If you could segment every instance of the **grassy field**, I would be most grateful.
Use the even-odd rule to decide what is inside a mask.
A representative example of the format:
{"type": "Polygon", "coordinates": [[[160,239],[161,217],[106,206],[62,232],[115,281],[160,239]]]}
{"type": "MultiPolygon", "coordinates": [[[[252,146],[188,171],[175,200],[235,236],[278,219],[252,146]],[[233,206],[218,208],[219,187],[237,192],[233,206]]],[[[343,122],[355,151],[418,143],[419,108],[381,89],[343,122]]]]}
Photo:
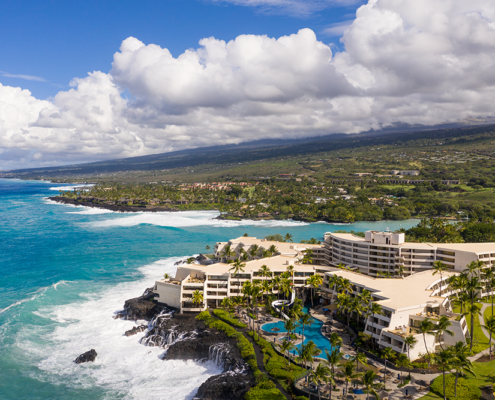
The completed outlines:
{"type": "MultiPolygon", "coordinates": [[[[482,330],[479,322],[479,318],[475,315],[474,322],[474,329],[473,333],[474,339],[473,351],[475,354],[484,350],[489,347],[489,339],[485,335],[482,330]]],[[[471,331],[471,320],[470,316],[465,316],[468,327],[470,333],[471,331]]],[[[454,312],[458,312],[461,310],[458,308],[454,308],[454,312]]]]}
{"type": "MultiPolygon", "coordinates": [[[[494,384],[495,382],[495,360],[487,363],[483,363],[473,362],[473,368],[476,376],[467,375],[466,378],[469,382],[479,387],[481,387],[494,384]]],[[[420,400],[426,400],[441,399],[443,398],[431,392],[420,398],[420,400]]]]}

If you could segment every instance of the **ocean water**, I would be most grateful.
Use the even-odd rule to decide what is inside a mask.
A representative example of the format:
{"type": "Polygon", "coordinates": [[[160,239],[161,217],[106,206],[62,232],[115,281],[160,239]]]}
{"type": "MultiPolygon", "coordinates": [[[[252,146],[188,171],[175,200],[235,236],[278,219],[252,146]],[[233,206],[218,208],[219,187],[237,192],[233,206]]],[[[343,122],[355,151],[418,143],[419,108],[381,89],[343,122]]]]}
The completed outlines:
{"type": "Polygon", "coordinates": [[[313,237],[321,238],[324,232],[337,229],[352,230],[396,228],[413,226],[418,221],[359,223],[347,225],[309,224],[290,221],[259,222],[255,221],[232,222],[215,220],[216,212],[147,213],[116,213],[103,210],[57,204],[45,198],[68,186],[39,181],[0,180],[0,399],[192,399],[201,383],[219,372],[215,364],[160,360],[163,350],[138,344],[143,333],[129,337],[122,336],[136,322],[113,319],[114,314],[122,309],[125,300],[139,295],[166,272],[174,274],[176,261],[205,251],[205,246],[243,235],[262,237],[270,234],[290,232],[296,241],[313,237]],[[78,355],[93,348],[99,353],[94,363],[76,365],[72,362],[78,355]]]}

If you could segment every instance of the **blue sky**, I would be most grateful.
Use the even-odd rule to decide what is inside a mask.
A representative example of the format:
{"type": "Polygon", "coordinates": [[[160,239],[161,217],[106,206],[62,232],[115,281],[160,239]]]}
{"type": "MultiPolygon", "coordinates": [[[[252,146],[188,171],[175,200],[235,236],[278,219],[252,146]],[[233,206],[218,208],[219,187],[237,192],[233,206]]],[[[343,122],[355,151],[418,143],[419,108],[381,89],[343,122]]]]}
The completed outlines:
{"type": "Polygon", "coordinates": [[[339,133],[352,134],[400,123],[430,125],[452,122],[481,123],[494,120],[495,86],[495,10],[492,0],[243,0],[78,1],[72,0],[43,1],[3,0],[0,12],[0,152],[0,169],[58,165],[137,156],[218,144],[231,144],[266,138],[301,138],[339,133]]]}
{"type": "Polygon", "coordinates": [[[43,99],[53,96],[61,90],[68,90],[70,81],[75,77],[85,77],[88,72],[97,70],[106,72],[110,71],[113,54],[117,52],[122,41],[132,35],[147,44],[152,43],[168,48],[175,57],[189,48],[197,48],[199,39],[212,36],[228,41],[242,34],[267,35],[276,38],[294,33],[303,28],[312,28],[323,43],[332,43],[341,48],[338,24],[353,19],[360,1],[338,2],[325,1],[309,2],[289,1],[278,7],[259,6],[259,2],[242,1],[224,2],[201,0],[161,0],[157,1],[101,0],[74,1],[60,0],[35,1],[17,0],[3,0],[0,16],[0,35],[3,39],[0,43],[0,83],[29,89],[35,97],[43,99]],[[25,77],[12,77],[7,75],[20,75],[25,77]],[[332,26],[337,29],[326,32],[332,26]],[[298,8],[301,3],[304,9],[298,8]]]}

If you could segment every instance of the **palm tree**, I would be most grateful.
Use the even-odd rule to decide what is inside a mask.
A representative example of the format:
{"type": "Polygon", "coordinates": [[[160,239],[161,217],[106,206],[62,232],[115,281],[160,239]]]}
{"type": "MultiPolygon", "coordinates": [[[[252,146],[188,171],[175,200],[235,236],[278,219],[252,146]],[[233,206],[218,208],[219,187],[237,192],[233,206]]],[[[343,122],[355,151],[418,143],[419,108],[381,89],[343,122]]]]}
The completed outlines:
{"type": "Polygon", "coordinates": [[[365,353],[356,352],[356,354],[353,358],[352,356],[352,361],[356,361],[356,371],[360,372],[359,371],[359,363],[363,364],[365,367],[367,364],[367,357],[363,354],[365,353]]]}
{"type": "Polygon", "coordinates": [[[245,264],[240,261],[241,260],[236,260],[232,265],[232,267],[228,270],[230,271],[234,271],[233,276],[234,274],[237,278],[238,282],[238,287],[240,290],[240,281],[239,272],[244,272],[245,264]]]}
{"type": "Polygon", "coordinates": [[[311,301],[312,307],[313,305],[313,300],[315,292],[315,290],[319,287],[320,287],[323,282],[323,280],[322,276],[318,274],[313,274],[315,275],[310,276],[307,282],[311,286],[312,290],[312,294],[311,301]]]}
{"type": "Polygon", "coordinates": [[[353,361],[348,361],[350,362],[345,363],[343,367],[339,376],[343,377],[345,381],[345,392],[347,396],[348,390],[348,385],[352,380],[356,379],[359,375],[355,373],[354,369],[355,367],[353,361]]]}
{"type": "Polygon", "coordinates": [[[474,341],[474,320],[475,316],[479,316],[481,314],[480,309],[481,311],[481,305],[478,303],[470,303],[466,305],[466,311],[462,315],[466,316],[469,315],[471,320],[470,339],[471,337],[470,346],[470,350],[471,352],[473,347],[474,341]]]}
{"type": "Polygon", "coordinates": [[[252,259],[257,255],[260,249],[258,245],[255,244],[251,246],[248,251],[252,259]]]}
{"type": "Polygon", "coordinates": [[[262,265],[258,271],[259,276],[266,278],[268,278],[272,277],[272,273],[270,269],[265,265],[262,265]]]}
{"type": "Polygon", "coordinates": [[[454,356],[451,350],[442,350],[434,355],[434,358],[437,365],[441,367],[442,371],[443,379],[443,396],[444,400],[446,400],[446,389],[445,372],[451,370],[453,366],[452,363],[454,356]]]}
{"type": "MultiPolygon", "coordinates": [[[[328,287],[336,292],[338,291],[339,284],[342,278],[340,276],[336,275],[331,275],[328,279],[328,287]]],[[[332,294],[332,296],[330,300],[330,303],[332,303],[334,295],[333,291],[332,294]]]]}
{"type": "Polygon", "coordinates": [[[292,283],[294,283],[294,275],[295,269],[294,265],[288,265],[286,269],[286,272],[290,275],[288,276],[292,277],[292,283]]]}
{"type": "Polygon", "coordinates": [[[296,327],[296,323],[294,320],[290,319],[286,320],[285,319],[284,326],[288,333],[289,340],[291,340],[290,335],[295,329],[296,327]]]}
{"type": "Polygon", "coordinates": [[[205,248],[207,251],[210,250],[210,246],[208,244],[205,248]]]}
{"type": "Polygon", "coordinates": [[[261,282],[262,294],[262,304],[263,302],[263,295],[266,291],[267,295],[271,291],[272,285],[269,280],[264,280],[261,282]]]}
{"type": "Polygon", "coordinates": [[[249,308],[249,301],[250,297],[252,294],[252,288],[253,286],[251,282],[249,281],[245,281],[243,284],[241,291],[246,298],[247,300],[247,305],[249,308]]]}
{"type": "Polygon", "coordinates": [[[292,282],[288,279],[283,279],[281,282],[280,287],[283,293],[286,297],[288,297],[292,290],[292,282]]]}
{"type": "Polygon", "coordinates": [[[330,354],[325,348],[325,351],[328,365],[330,366],[333,375],[335,371],[335,367],[338,366],[343,358],[343,355],[339,348],[333,348],[332,346],[332,350],[330,354]]]}
{"type": "Polygon", "coordinates": [[[202,305],[204,299],[203,294],[204,293],[198,290],[195,290],[192,294],[192,300],[193,304],[198,306],[202,305]]]}
{"type": "MultiPolygon", "coordinates": [[[[251,290],[251,294],[255,303],[256,317],[257,320],[258,312],[258,297],[260,296],[261,292],[261,287],[253,282],[252,288],[251,290]]],[[[253,322],[253,333],[254,331],[254,320],[253,322]]]]}
{"type": "Polygon", "coordinates": [[[377,378],[377,374],[372,370],[368,370],[362,377],[361,383],[363,384],[367,391],[367,395],[366,399],[369,400],[369,395],[370,393],[375,396],[376,400],[380,400],[380,398],[378,394],[375,389],[375,384],[374,382],[377,378]]]}
{"type": "Polygon", "coordinates": [[[228,309],[229,316],[231,314],[230,310],[233,304],[232,305],[232,301],[230,297],[226,297],[222,300],[221,305],[227,312],[228,309]]]}
{"type": "Polygon", "coordinates": [[[308,249],[303,252],[304,254],[303,258],[301,259],[301,263],[304,264],[312,264],[313,262],[313,251],[310,249],[308,249]]]}
{"type": "Polygon", "coordinates": [[[310,327],[315,321],[312,316],[308,313],[303,313],[300,318],[299,321],[300,326],[302,326],[302,334],[304,338],[304,334],[305,326],[306,326],[310,327]]]}
{"type": "Polygon", "coordinates": [[[277,301],[279,298],[280,293],[281,277],[279,276],[274,276],[272,280],[272,282],[273,288],[277,287],[277,301]]]}
{"type": "Polygon", "coordinates": [[[485,266],[486,265],[482,262],[484,261],[476,260],[478,261],[474,261],[467,265],[467,267],[463,272],[467,273],[472,278],[474,274],[479,280],[481,271],[485,266]]]}
{"type": "Polygon", "coordinates": [[[311,363],[312,364],[314,360],[314,357],[318,356],[321,352],[313,341],[309,340],[306,344],[306,345],[301,344],[300,349],[299,357],[304,363],[307,370],[307,363],[311,363]]]}
{"type": "Polygon", "coordinates": [[[222,254],[226,260],[226,261],[235,254],[232,250],[231,246],[232,245],[228,244],[224,246],[222,254]]]}
{"type": "Polygon", "coordinates": [[[166,273],[165,272],[163,276],[165,280],[166,279],[170,279],[171,275],[170,277],[170,274],[166,273]]]}
{"type": "Polygon", "coordinates": [[[454,397],[457,397],[457,386],[459,373],[469,373],[476,376],[472,368],[472,363],[468,358],[469,350],[467,346],[463,342],[459,341],[453,346],[449,348],[453,353],[455,357],[452,362],[453,367],[456,371],[455,380],[455,388],[454,397]]]}
{"type": "Polygon", "coordinates": [[[490,334],[489,341],[489,346],[490,350],[489,357],[491,361],[492,349],[492,337],[495,332],[495,317],[493,316],[488,316],[485,321],[485,325],[481,326],[486,329],[489,333],[490,334]]]}
{"type": "Polygon", "coordinates": [[[406,345],[407,345],[407,350],[408,358],[410,361],[410,348],[414,348],[414,346],[417,342],[417,340],[414,336],[410,335],[408,336],[406,336],[403,340],[406,345]]]}
{"type": "Polygon", "coordinates": [[[346,278],[342,278],[339,283],[338,290],[342,293],[348,292],[350,295],[353,291],[352,286],[352,282],[348,279],[346,278]]]}
{"type": "MultiPolygon", "coordinates": [[[[286,358],[286,352],[287,353],[291,354],[289,352],[295,349],[295,347],[292,342],[286,339],[284,339],[281,344],[280,347],[282,352],[284,356],[284,363],[286,358]]],[[[287,362],[286,367],[288,367],[289,363],[290,362],[287,362]]],[[[287,357],[289,359],[290,355],[289,357],[287,357]]]]}
{"type": "Polygon", "coordinates": [[[337,305],[339,309],[339,313],[342,315],[345,311],[347,318],[347,325],[349,328],[349,321],[350,315],[349,311],[351,304],[351,299],[349,295],[345,293],[340,293],[337,297],[336,305],[337,305]]]}
{"type": "Polygon", "coordinates": [[[349,312],[356,315],[357,330],[359,330],[359,320],[364,311],[363,306],[359,297],[356,297],[351,300],[350,305],[349,312]]]}
{"type": "MultiPolygon", "coordinates": [[[[447,334],[454,337],[454,333],[448,329],[452,324],[448,317],[442,315],[436,325],[437,334],[436,336],[438,341],[441,336],[447,334]]],[[[443,351],[443,347],[441,343],[440,342],[440,345],[443,351]]]]}
{"type": "Polygon", "coordinates": [[[430,358],[431,356],[426,343],[426,335],[429,334],[434,334],[434,332],[433,332],[436,328],[436,326],[430,319],[426,318],[425,319],[421,321],[419,326],[418,328],[419,332],[423,335],[425,347],[428,354],[428,365],[430,368],[430,358]]]}
{"type": "Polygon", "coordinates": [[[409,357],[404,354],[399,354],[396,361],[396,366],[401,368],[400,373],[400,379],[402,382],[402,368],[405,367],[409,367],[410,365],[409,357]]]}
{"type": "Polygon", "coordinates": [[[386,361],[384,362],[385,366],[384,376],[383,378],[385,386],[386,384],[387,363],[387,360],[393,360],[396,356],[394,352],[391,347],[387,347],[382,350],[382,355],[381,353],[382,358],[386,361]]]}
{"type": "Polygon", "coordinates": [[[439,273],[441,278],[440,285],[440,296],[442,296],[443,276],[443,272],[445,272],[449,269],[448,268],[442,261],[435,261],[433,264],[432,271],[433,269],[433,274],[431,275],[437,275],[435,274],[439,273]]]}
{"type": "MultiPolygon", "coordinates": [[[[377,303],[373,302],[369,305],[367,312],[367,315],[371,316],[371,323],[374,324],[375,315],[383,315],[383,311],[381,306],[377,303]]],[[[373,327],[372,325],[371,329],[372,335],[373,333],[373,327]]]]}
{"type": "Polygon", "coordinates": [[[329,338],[329,342],[332,348],[332,351],[341,347],[343,343],[343,340],[341,336],[340,336],[335,332],[331,333],[331,334],[329,338]]]}
{"type": "Polygon", "coordinates": [[[316,384],[319,397],[321,400],[320,386],[322,382],[328,382],[328,375],[332,372],[330,372],[329,368],[322,363],[319,363],[314,371],[311,371],[310,376],[310,380],[316,384]]]}
{"type": "Polygon", "coordinates": [[[293,236],[289,233],[287,233],[284,238],[284,241],[287,242],[293,242],[293,236]]]}
{"type": "Polygon", "coordinates": [[[277,247],[275,245],[271,245],[268,250],[269,250],[269,251],[271,254],[272,255],[277,253],[278,251],[277,247]]]}

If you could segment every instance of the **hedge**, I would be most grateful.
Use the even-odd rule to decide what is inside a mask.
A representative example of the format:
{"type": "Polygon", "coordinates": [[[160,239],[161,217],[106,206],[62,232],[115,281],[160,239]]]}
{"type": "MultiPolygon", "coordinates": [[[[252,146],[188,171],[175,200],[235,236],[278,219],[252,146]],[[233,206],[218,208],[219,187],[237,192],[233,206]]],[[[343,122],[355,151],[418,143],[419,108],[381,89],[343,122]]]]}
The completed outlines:
{"type": "MultiPolygon", "coordinates": [[[[456,400],[460,399],[467,400],[477,400],[481,398],[481,390],[467,380],[463,378],[458,378],[457,393],[457,397],[454,396],[455,376],[451,374],[446,375],[446,398],[449,400],[456,400]]],[[[430,386],[430,390],[443,398],[443,376],[441,375],[436,378],[430,386]]]]}
{"type": "Polygon", "coordinates": [[[255,379],[259,382],[258,385],[252,388],[246,393],[245,398],[247,400],[281,400],[285,399],[280,390],[276,388],[274,383],[270,381],[266,375],[260,371],[257,365],[257,360],[253,345],[249,341],[242,333],[236,331],[236,330],[226,323],[215,319],[210,315],[208,309],[199,314],[196,318],[204,322],[210,327],[224,332],[229,337],[234,337],[237,341],[237,346],[241,352],[241,355],[253,372],[255,379]]]}
{"type": "Polygon", "coordinates": [[[245,328],[248,326],[247,325],[243,323],[238,321],[236,318],[232,318],[228,312],[224,310],[218,309],[214,309],[213,311],[214,315],[225,322],[229,323],[229,324],[239,328],[245,328]]]}

